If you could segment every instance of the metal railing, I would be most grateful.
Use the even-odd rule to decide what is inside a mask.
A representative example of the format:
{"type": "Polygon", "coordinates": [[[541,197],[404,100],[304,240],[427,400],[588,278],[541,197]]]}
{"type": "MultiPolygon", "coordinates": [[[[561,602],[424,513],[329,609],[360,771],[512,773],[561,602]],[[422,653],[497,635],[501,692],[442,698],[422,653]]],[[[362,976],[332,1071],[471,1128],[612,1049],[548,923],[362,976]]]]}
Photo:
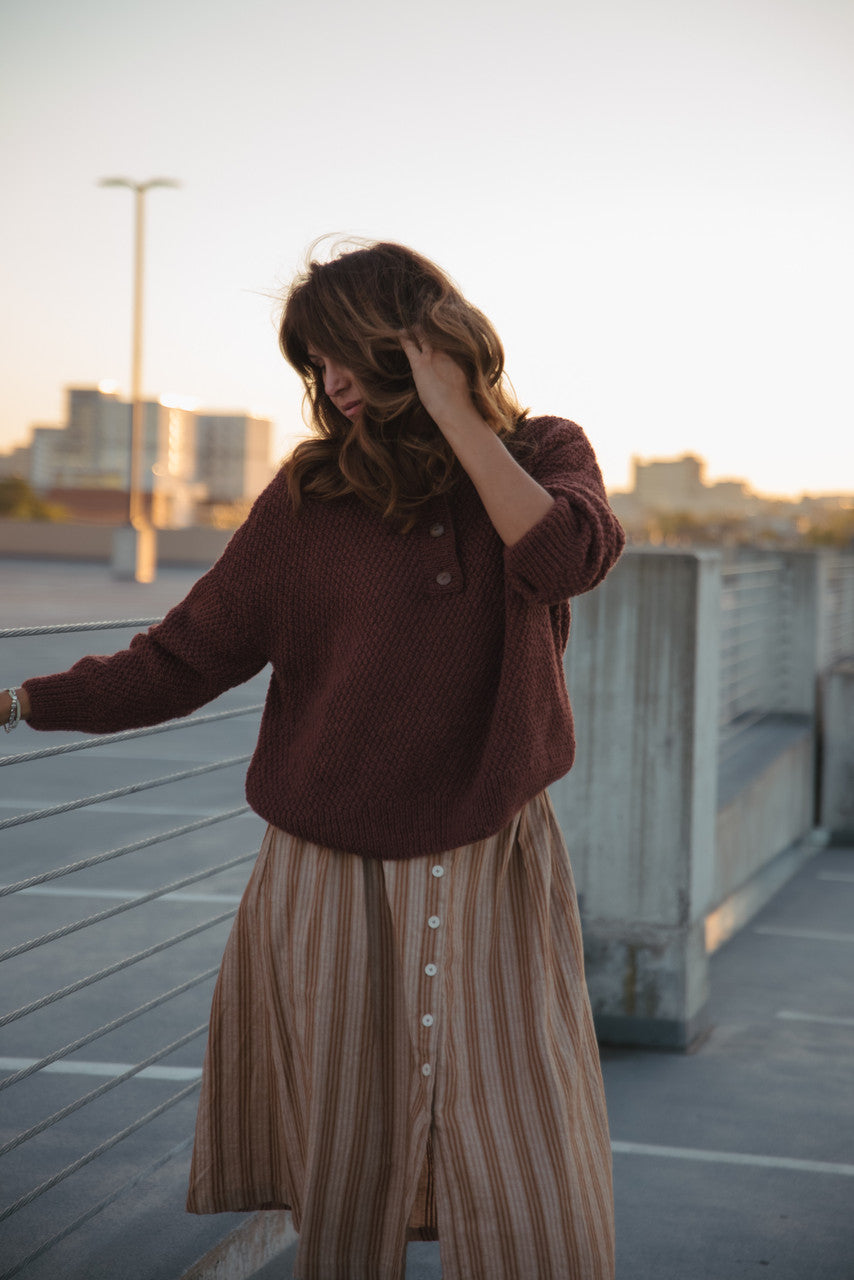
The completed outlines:
{"type": "Polygon", "coordinates": [[[840,659],[854,657],[854,554],[826,557],[822,585],[823,616],[821,656],[821,667],[824,671],[840,659]]]}
{"type": "MultiPolygon", "coordinates": [[[[23,1026],[49,1006],[57,1006],[109,979],[158,956],[173,955],[171,970],[182,978],[102,1022],[97,1017],[71,1038],[29,1058],[2,1057],[0,1087],[7,1116],[14,1111],[15,1090],[40,1073],[96,1065],[105,1068],[106,1081],[55,1107],[46,1089],[34,1096],[44,1110],[0,1145],[3,1160],[40,1138],[49,1144],[64,1123],[123,1086],[120,1126],[93,1143],[90,1137],[67,1163],[68,1146],[81,1141],[80,1133],[57,1137],[53,1154],[41,1150],[31,1167],[52,1166],[47,1176],[29,1175],[34,1185],[22,1185],[14,1199],[0,1207],[0,1224],[9,1224],[34,1204],[49,1205],[37,1218],[42,1238],[35,1237],[29,1223],[18,1234],[18,1257],[5,1247],[2,1280],[10,1280],[138,1184],[191,1146],[192,1128],[185,1115],[179,1120],[179,1142],[173,1130],[157,1154],[79,1210],[81,1193],[68,1194],[58,1203],[48,1194],[108,1155],[114,1148],[192,1096],[200,1088],[200,1066],[162,1067],[163,1061],[206,1035],[207,1017],[171,1039],[162,1013],[172,1002],[213,980],[218,970],[223,938],[212,934],[233,917],[240,894],[187,894],[185,890],[249,863],[257,857],[257,844],[247,851],[198,866],[145,891],[85,888],[69,893],[119,898],[115,903],[5,947],[0,954],[4,967],[32,953],[39,955],[38,978],[45,988],[38,995],[0,1013],[0,1029],[23,1026]],[[54,975],[67,967],[72,940],[97,926],[154,903],[206,900],[228,906],[128,954],[125,934],[110,941],[115,954],[77,978],[56,984],[54,975]],[[155,1015],[145,1036],[147,1053],[131,1063],[79,1064],[71,1055],[147,1015],[155,1015]],[[153,1106],[141,1106],[129,1083],[141,1078],[187,1081],[153,1106]],[[198,967],[199,943],[195,941],[186,955],[186,943],[209,936],[205,965],[198,967]]],[[[236,819],[250,811],[245,803],[220,806],[198,818],[55,866],[46,866],[23,878],[0,886],[0,907],[28,895],[54,892],[48,886],[145,850],[172,843],[180,855],[182,838],[236,819]]],[[[4,852],[11,855],[12,834],[34,822],[45,821],[246,764],[250,756],[246,752],[157,775],[53,804],[25,807],[0,821],[4,852]]],[[[154,735],[178,735],[187,730],[238,718],[259,717],[260,702],[207,712],[146,729],[96,736],[0,757],[0,769],[37,765],[55,756],[136,742],[154,735]]],[[[156,618],[0,630],[0,640],[149,626],[156,618]]],[[[32,1085],[21,1111],[33,1109],[32,1085]]],[[[55,837],[46,837],[47,846],[58,844],[55,837]]],[[[70,1017],[77,1030],[77,1013],[70,1017]]]]}
{"type": "Polygon", "coordinates": [[[838,659],[854,655],[854,555],[830,551],[817,553],[811,562],[815,573],[814,594],[807,600],[798,597],[804,583],[791,559],[784,554],[755,551],[741,559],[724,563],[721,570],[719,729],[724,744],[732,734],[774,712],[788,710],[800,701],[794,691],[804,686],[803,663],[808,663],[807,686],[838,659]],[[816,612],[813,641],[804,641],[803,612],[816,612]]]}
{"type": "Polygon", "coordinates": [[[786,666],[783,659],[784,629],[781,625],[784,602],[781,586],[784,580],[783,563],[777,557],[723,566],[721,575],[719,726],[723,729],[745,715],[756,717],[785,701],[786,666]]]}

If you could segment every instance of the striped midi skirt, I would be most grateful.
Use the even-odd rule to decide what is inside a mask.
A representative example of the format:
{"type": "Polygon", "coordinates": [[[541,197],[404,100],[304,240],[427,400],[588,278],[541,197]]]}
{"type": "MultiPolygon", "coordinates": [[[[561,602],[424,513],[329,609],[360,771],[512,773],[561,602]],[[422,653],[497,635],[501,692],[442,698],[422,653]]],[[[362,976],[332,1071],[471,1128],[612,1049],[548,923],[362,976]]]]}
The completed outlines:
{"type": "Polygon", "coordinates": [[[290,1207],[300,1240],[293,1274],[301,1280],[403,1280],[407,1240],[439,1238],[443,1280],[613,1280],[613,1204],[609,1137],[599,1058],[585,983],[579,918],[569,858],[548,797],[543,792],[494,837],[435,856],[404,860],[370,859],[326,849],[270,827],[235,918],[214,995],[186,1208],[196,1213],[290,1207]]]}

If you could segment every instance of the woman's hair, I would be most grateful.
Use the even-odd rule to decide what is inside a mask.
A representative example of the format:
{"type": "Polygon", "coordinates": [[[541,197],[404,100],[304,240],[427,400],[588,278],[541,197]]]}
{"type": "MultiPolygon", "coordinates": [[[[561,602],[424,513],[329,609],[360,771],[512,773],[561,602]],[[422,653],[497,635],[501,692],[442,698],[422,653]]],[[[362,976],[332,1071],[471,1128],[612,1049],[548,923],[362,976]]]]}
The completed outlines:
{"type": "Polygon", "coordinates": [[[382,242],[340,251],[328,262],[311,261],[291,285],[283,304],[279,334],[280,349],[302,379],[306,389],[305,405],[314,436],[298,444],[284,465],[295,508],[305,495],[328,500],[352,493],[386,517],[401,518],[404,528],[413,527],[418,508],[431,497],[449,491],[461,471],[452,450],[419,401],[407,356],[400,345],[399,334],[422,335],[431,346],[452,356],[465,371],[473,401],[482,418],[504,438],[525,418],[505,377],[503,347],[491,323],[435,264],[404,246],[382,242]],[[364,407],[356,420],[347,418],[325,393],[322,374],[309,357],[309,349],[351,371],[361,392],[364,407]]]}

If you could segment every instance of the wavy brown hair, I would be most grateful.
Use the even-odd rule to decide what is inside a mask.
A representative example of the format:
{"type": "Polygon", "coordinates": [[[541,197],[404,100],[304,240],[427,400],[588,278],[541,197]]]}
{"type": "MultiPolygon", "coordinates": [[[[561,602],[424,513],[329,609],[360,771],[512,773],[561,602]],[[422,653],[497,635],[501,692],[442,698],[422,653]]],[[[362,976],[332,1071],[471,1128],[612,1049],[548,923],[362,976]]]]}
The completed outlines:
{"type": "Polygon", "coordinates": [[[430,345],[451,355],[465,371],[474,404],[482,417],[502,439],[510,436],[525,416],[505,378],[503,347],[491,323],[434,263],[400,244],[379,242],[341,252],[325,263],[311,260],[289,289],[283,305],[279,331],[280,349],[304,382],[306,415],[315,434],[297,445],[284,464],[292,500],[297,509],[305,495],[327,500],[353,493],[384,517],[401,519],[404,529],[413,527],[418,508],[431,497],[451,490],[461,472],[453,451],[420,402],[399,333],[422,334],[430,345]],[[362,394],[363,409],[356,420],[348,419],[325,393],[322,374],[309,357],[309,350],[333,359],[352,373],[362,394]]]}

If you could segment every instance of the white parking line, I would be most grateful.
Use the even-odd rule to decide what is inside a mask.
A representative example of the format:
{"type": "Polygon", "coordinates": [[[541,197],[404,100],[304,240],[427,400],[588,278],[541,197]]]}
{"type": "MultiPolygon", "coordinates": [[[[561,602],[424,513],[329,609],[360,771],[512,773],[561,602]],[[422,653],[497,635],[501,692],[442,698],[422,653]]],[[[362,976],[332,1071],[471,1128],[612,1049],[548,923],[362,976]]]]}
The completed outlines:
{"type": "Polygon", "coordinates": [[[848,883],[854,883],[854,873],[826,871],[818,872],[817,879],[824,881],[828,881],[848,883]]]}
{"type": "MultiPolygon", "coordinates": [[[[209,807],[202,808],[185,805],[174,806],[162,805],[143,805],[137,802],[123,803],[119,801],[107,801],[97,806],[95,811],[103,813],[118,813],[134,815],[191,816],[208,816],[215,811],[209,807]]],[[[63,800],[43,801],[28,800],[23,802],[0,797],[0,808],[18,811],[25,814],[35,809],[63,803],[63,800]]]]}
{"type": "Polygon", "coordinates": [[[854,943],[854,933],[848,933],[795,928],[769,925],[770,926],[756,926],[753,931],[758,934],[809,940],[849,943],[854,943]]]}
{"type": "Polygon", "coordinates": [[[629,1142],[612,1141],[611,1148],[614,1153],[679,1159],[703,1162],[789,1170],[797,1172],[809,1172],[854,1177],[854,1164],[840,1164],[816,1161],[689,1148],[681,1148],[629,1142]]]}
{"type": "Polygon", "coordinates": [[[786,1010],[777,1011],[776,1017],[780,1019],[796,1021],[813,1022],[831,1025],[847,1026],[854,1027],[854,1017],[849,1017],[813,1014],[786,1010]]]}
{"type": "MultiPolygon", "coordinates": [[[[148,889],[132,888],[125,889],[95,888],[37,886],[18,891],[22,895],[57,897],[116,899],[132,899],[150,892],[148,889]]],[[[240,894],[227,894],[175,891],[161,896],[160,901],[170,900],[174,901],[237,904],[240,900],[240,894]]]]}
{"type": "MultiPolygon", "coordinates": [[[[110,1077],[121,1074],[132,1067],[133,1063],[69,1060],[59,1060],[42,1068],[42,1072],[60,1074],[75,1074],[93,1076],[110,1077]]],[[[177,1081],[198,1079],[201,1075],[201,1068],[151,1066],[140,1071],[135,1078],[141,1078],[177,1081]]],[[[0,1070],[14,1072],[32,1065],[39,1059],[19,1057],[0,1057],[0,1070]]]]}

